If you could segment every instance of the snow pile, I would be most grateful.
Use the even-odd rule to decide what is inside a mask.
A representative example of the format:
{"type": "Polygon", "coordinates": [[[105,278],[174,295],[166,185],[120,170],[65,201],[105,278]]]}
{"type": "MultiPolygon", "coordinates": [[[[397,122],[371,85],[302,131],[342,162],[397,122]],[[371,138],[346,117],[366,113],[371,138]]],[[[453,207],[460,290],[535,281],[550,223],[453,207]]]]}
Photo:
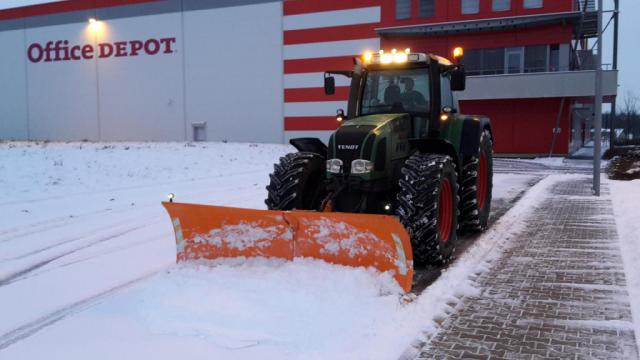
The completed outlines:
{"type": "Polygon", "coordinates": [[[629,292],[635,328],[636,340],[640,349],[640,271],[638,267],[640,261],[640,180],[626,181],[618,181],[610,180],[611,194],[613,202],[618,232],[620,240],[622,251],[628,290],[629,292]]]}
{"type": "Polygon", "coordinates": [[[364,359],[376,353],[391,355],[397,353],[398,345],[388,348],[386,343],[373,340],[380,331],[387,332],[386,325],[410,320],[397,312],[402,309],[397,296],[400,290],[390,275],[378,273],[370,269],[341,267],[310,259],[298,259],[292,262],[260,259],[251,259],[241,264],[218,262],[216,267],[192,265],[177,266],[115,296],[33,337],[8,348],[0,354],[0,358],[130,359],[153,358],[173,359],[236,358],[299,359],[364,359]],[[374,348],[368,356],[361,356],[363,343],[374,348]]]}

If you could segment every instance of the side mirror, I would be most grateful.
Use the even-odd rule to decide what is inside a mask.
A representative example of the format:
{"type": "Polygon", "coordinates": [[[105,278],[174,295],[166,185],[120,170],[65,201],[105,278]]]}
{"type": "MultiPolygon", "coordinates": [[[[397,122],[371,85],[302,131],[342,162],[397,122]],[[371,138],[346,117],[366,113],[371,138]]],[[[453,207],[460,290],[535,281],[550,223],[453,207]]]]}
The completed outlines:
{"type": "Polygon", "coordinates": [[[335,94],[335,78],[332,76],[326,76],[325,74],[324,83],[324,90],[326,95],[331,95],[335,94]]]}
{"type": "Polygon", "coordinates": [[[343,109],[338,109],[336,112],[336,119],[338,122],[342,122],[346,117],[343,109]]]}
{"type": "Polygon", "coordinates": [[[464,91],[466,87],[466,73],[464,69],[464,67],[459,67],[451,72],[451,90],[454,91],[464,91]]]}

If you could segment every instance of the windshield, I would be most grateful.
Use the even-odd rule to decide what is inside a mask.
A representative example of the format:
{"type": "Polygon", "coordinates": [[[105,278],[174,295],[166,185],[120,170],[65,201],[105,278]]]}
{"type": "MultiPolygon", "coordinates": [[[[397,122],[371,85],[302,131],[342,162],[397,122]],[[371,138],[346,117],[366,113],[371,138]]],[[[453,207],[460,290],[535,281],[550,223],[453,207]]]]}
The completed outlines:
{"type": "Polygon", "coordinates": [[[421,69],[391,70],[372,71],[368,72],[361,106],[361,115],[381,113],[425,113],[429,112],[429,83],[428,72],[423,68],[421,69]]]}

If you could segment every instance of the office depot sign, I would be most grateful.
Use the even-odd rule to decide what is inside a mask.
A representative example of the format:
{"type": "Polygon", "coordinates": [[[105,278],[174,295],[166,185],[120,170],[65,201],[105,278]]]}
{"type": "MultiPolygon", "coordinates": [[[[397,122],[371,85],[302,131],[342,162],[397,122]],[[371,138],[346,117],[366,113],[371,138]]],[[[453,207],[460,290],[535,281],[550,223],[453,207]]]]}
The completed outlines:
{"type": "Polygon", "coordinates": [[[133,57],[141,55],[146,55],[171,54],[175,52],[173,47],[176,42],[176,38],[153,38],[145,41],[137,40],[100,43],[96,45],[91,44],[77,45],[73,45],[67,40],[50,41],[44,44],[36,43],[31,44],[27,50],[27,54],[29,61],[33,63],[49,62],[89,60],[96,58],[127,57],[133,57]]]}

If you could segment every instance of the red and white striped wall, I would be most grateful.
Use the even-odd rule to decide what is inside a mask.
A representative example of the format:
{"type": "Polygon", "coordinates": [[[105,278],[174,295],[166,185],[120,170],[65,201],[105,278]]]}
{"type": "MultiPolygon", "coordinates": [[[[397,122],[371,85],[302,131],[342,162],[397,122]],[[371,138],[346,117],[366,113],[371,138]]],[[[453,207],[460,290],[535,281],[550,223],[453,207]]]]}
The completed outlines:
{"type": "Polygon", "coordinates": [[[333,130],[337,128],[335,117],[336,110],[341,108],[346,110],[348,97],[349,81],[346,77],[336,76],[336,95],[326,96],[323,90],[323,73],[327,70],[350,70],[353,66],[353,58],[367,50],[376,51],[380,46],[380,40],[374,29],[379,26],[381,19],[380,1],[364,0],[343,1],[337,0],[326,0],[322,1],[284,1],[283,16],[284,102],[284,119],[285,141],[297,137],[318,137],[325,142],[333,130]]]}

